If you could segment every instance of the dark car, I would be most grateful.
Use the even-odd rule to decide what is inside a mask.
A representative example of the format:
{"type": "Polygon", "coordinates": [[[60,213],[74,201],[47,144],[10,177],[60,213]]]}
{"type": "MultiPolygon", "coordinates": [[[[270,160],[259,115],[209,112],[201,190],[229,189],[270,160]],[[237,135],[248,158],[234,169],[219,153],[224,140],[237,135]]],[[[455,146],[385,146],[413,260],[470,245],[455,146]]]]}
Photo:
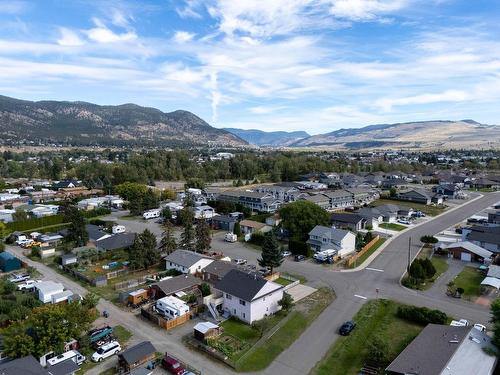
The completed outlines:
{"type": "Polygon", "coordinates": [[[345,336],[349,335],[355,327],[356,325],[355,323],[351,321],[347,321],[340,327],[339,332],[340,335],[345,336]]]}
{"type": "Polygon", "coordinates": [[[303,255],[295,255],[294,259],[297,263],[298,262],[305,260],[305,256],[303,255]]]}
{"type": "Polygon", "coordinates": [[[167,370],[170,373],[176,375],[181,375],[185,373],[186,371],[184,367],[174,358],[170,356],[167,355],[166,354],[162,360],[162,364],[163,368],[167,370]]]}

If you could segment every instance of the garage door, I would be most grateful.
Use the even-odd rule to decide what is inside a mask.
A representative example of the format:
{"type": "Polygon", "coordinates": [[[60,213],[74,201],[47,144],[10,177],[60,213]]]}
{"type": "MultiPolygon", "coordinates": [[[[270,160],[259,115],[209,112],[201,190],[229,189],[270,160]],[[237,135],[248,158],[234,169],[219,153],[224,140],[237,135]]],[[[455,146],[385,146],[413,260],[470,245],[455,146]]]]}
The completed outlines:
{"type": "Polygon", "coordinates": [[[466,252],[462,252],[461,255],[461,260],[464,261],[470,262],[471,260],[471,254],[466,252]]]}

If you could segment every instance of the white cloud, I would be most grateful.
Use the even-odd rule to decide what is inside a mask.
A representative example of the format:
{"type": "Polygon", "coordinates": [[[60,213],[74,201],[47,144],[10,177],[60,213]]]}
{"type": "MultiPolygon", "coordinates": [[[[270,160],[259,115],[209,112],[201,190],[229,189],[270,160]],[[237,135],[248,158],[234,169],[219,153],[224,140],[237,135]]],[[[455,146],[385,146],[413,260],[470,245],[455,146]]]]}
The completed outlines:
{"type": "Polygon", "coordinates": [[[383,98],[376,101],[375,105],[379,107],[383,110],[387,112],[391,111],[394,106],[417,105],[438,103],[441,102],[462,102],[468,99],[470,97],[466,92],[458,90],[448,90],[443,92],[437,93],[429,93],[421,94],[413,96],[397,98],[383,98]]]}
{"type": "Polygon", "coordinates": [[[23,13],[29,8],[29,4],[25,1],[19,0],[4,0],[0,1],[0,14],[6,14],[10,15],[23,13]]]}
{"type": "Polygon", "coordinates": [[[330,11],[335,17],[342,18],[354,21],[362,21],[377,19],[379,16],[394,12],[402,9],[409,5],[409,0],[332,0],[330,11]]]}
{"type": "Polygon", "coordinates": [[[64,27],[60,27],[59,30],[60,33],[60,37],[57,41],[58,44],[62,46],[80,46],[84,44],[84,42],[75,31],[69,29],[64,27]]]}
{"type": "Polygon", "coordinates": [[[202,4],[199,0],[185,0],[185,6],[181,7],[177,7],[176,10],[177,14],[182,18],[192,18],[199,19],[202,17],[199,9],[201,8],[202,4]]]}
{"type": "Polygon", "coordinates": [[[93,20],[96,27],[90,29],[85,31],[89,39],[99,43],[109,43],[129,41],[137,39],[137,34],[133,31],[128,31],[124,33],[115,33],[106,26],[100,19],[94,18],[93,20]]]}
{"type": "Polygon", "coordinates": [[[175,42],[180,43],[185,43],[190,41],[194,38],[195,34],[193,33],[188,32],[184,31],[176,31],[174,35],[174,38],[175,42]]]}

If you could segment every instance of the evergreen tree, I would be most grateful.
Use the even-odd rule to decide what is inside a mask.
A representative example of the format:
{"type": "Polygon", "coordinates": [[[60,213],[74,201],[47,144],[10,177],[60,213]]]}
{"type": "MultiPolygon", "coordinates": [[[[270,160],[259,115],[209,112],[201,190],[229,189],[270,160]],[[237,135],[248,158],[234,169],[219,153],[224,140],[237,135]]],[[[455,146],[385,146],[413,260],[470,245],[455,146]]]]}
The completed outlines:
{"type": "Polygon", "coordinates": [[[195,238],[196,236],[195,248],[197,252],[204,252],[208,251],[211,247],[211,233],[210,228],[208,224],[203,217],[199,222],[196,227],[195,238]]]}
{"type": "Polygon", "coordinates": [[[499,350],[500,348],[500,298],[496,298],[491,304],[490,308],[491,314],[492,316],[491,321],[493,324],[493,338],[492,342],[499,350]]]}
{"type": "Polygon", "coordinates": [[[164,229],[160,243],[159,247],[162,253],[170,254],[171,253],[176,250],[177,246],[177,244],[173,234],[173,226],[171,222],[167,220],[164,224],[164,229]]]}
{"type": "Polygon", "coordinates": [[[239,237],[240,235],[241,237],[241,227],[239,222],[236,222],[234,226],[233,233],[239,237]]]}
{"type": "Polygon", "coordinates": [[[147,229],[145,229],[142,233],[136,236],[132,245],[128,250],[129,256],[130,267],[134,269],[139,269],[148,268],[153,265],[157,263],[160,257],[159,252],[157,248],[157,243],[154,234],[147,229]]]}
{"type": "Polygon", "coordinates": [[[273,231],[271,231],[265,234],[264,239],[262,246],[262,252],[261,256],[258,260],[259,265],[263,267],[269,267],[272,274],[274,268],[280,266],[284,260],[281,248],[280,249],[279,243],[273,231]]]}
{"type": "Polygon", "coordinates": [[[180,247],[184,249],[188,249],[192,250],[194,248],[195,236],[195,232],[193,224],[193,214],[189,208],[184,208],[181,212],[181,217],[183,224],[183,231],[181,234],[181,240],[180,247]]]}
{"type": "Polygon", "coordinates": [[[82,214],[78,209],[78,208],[72,205],[67,205],[64,210],[64,222],[68,222],[71,224],[68,228],[68,234],[66,237],[66,241],[74,243],[77,247],[85,245],[88,241],[88,234],[85,227],[85,220],[82,214]]]}

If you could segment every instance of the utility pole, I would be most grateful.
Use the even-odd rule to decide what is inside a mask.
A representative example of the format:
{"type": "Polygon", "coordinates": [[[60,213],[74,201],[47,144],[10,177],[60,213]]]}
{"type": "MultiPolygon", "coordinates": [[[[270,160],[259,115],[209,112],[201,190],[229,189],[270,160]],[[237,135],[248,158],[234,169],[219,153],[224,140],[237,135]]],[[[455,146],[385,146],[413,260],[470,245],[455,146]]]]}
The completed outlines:
{"type": "Polygon", "coordinates": [[[408,274],[410,269],[411,263],[411,237],[409,237],[408,252],[408,261],[407,268],[408,274]]]}

